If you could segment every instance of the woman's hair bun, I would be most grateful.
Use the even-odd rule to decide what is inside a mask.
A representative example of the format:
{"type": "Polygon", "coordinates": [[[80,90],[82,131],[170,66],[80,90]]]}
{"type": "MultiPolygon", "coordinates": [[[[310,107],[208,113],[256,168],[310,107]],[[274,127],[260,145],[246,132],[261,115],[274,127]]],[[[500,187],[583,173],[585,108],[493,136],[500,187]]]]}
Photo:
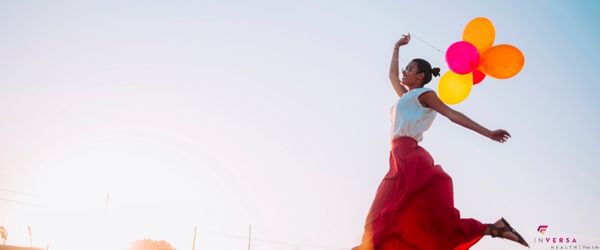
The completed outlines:
{"type": "Polygon", "coordinates": [[[436,67],[435,67],[433,68],[432,69],[432,75],[436,77],[440,76],[440,68],[436,67]]]}

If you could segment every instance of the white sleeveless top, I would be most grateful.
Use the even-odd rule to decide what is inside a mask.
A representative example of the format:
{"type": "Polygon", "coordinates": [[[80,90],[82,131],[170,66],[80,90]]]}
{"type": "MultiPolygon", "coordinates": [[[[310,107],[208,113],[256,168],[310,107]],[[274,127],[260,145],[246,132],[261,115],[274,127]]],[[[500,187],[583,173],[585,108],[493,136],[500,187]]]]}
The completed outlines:
{"type": "Polygon", "coordinates": [[[399,137],[406,136],[414,138],[418,142],[422,141],[423,133],[431,127],[437,112],[429,108],[422,106],[419,100],[419,96],[423,93],[434,90],[427,88],[416,88],[404,93],[392,107],[391,112],[391,123],[392,121],[391,132],[392,140],[399,137]]]}

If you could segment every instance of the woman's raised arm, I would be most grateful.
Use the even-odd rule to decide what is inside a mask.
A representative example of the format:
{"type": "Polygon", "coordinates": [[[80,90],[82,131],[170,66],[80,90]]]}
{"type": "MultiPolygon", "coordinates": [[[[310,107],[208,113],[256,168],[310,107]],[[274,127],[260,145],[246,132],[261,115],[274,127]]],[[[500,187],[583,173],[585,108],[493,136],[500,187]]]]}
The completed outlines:
{"type": "Polygon", "coordinates": [[[389,78],[395,91],[400,97],[407,92],[407,88],[403,85],[400,79],[399,64],[399,47],[407,44],[410,40],[410,34],[406,35],[403,35],[401,39],[397,41],[395,45],[394,44],[394,49],[391,61],[390,66],[389,78]]]}

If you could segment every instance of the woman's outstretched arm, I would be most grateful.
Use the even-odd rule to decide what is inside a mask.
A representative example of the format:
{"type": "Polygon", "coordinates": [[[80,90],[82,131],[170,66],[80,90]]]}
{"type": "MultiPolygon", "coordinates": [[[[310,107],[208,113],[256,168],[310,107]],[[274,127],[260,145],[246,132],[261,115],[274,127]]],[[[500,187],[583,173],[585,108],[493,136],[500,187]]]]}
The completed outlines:
{"type": "Polygon", "coordinates": [[[500,129],[492,131],[475,122],[465,115],[449,107],[440,100],[434,92],[430,91],[422,94],[419,98],[421,104],[427,107],[432,109],[448,118],[453,122],[478,133],[491,139],[502,143],[509,139],[510,135],[507,131],[500,129]]]}
{"type": "Polygon", "coordinates": [[[399,47],[407,44],[410,40],[410,34],[406,35],[403,35],[401,39],[395,44],[390,66],[389,78],[395,91],[400,97],[407,92],[407,88],[403,86],[400,79],[399,64],[399,47]]]}

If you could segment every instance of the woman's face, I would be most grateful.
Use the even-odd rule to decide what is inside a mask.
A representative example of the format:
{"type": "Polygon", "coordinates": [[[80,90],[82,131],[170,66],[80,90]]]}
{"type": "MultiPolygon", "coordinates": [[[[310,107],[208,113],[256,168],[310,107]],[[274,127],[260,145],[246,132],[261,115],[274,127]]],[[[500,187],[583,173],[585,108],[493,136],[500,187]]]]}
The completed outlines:
{"type": "Polygon", "coordinates": [[[419,87],[420,83],[423,79],[425,74],[418,72],[418,65],[416,62],[412,61],[402,70],[402,83],[407,86],[412,88],[417,87],[419,87]]]}

